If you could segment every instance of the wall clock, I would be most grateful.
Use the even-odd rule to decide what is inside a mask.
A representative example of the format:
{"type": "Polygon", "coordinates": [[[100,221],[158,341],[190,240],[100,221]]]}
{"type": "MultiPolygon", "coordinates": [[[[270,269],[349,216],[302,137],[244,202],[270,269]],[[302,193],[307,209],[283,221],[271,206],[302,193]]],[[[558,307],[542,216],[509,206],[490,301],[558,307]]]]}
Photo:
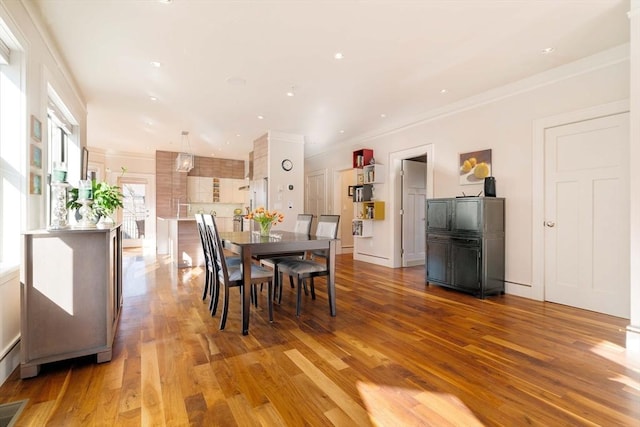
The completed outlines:
{"type": "Polygon", "coordinates": [[[284,159],[281,164],[283,170],[286,171],[291,171],[293,167],[293,164],[291,160],[289,159],[284,159]]]}

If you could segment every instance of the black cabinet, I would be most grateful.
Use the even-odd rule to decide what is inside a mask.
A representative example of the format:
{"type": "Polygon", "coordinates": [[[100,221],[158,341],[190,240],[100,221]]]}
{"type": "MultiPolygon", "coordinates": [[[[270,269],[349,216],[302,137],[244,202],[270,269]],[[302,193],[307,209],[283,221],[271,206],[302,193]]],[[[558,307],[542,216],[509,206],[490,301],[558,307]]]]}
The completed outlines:
{"type": "Polygon", "coordinates": [[[504,198],[492,198],[469,197],[462,198],[430,199],[426,201],[426,255],[425,266],[427,283],[445,286],[473,294],[482,298],[491,294],[504,293],[504,198]]]}

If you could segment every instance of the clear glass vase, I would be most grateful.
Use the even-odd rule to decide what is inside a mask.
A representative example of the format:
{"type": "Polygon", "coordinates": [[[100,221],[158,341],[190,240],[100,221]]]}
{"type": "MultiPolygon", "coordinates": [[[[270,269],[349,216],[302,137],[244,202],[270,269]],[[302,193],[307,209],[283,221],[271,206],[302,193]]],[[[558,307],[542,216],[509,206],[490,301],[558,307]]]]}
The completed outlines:
{"type": "Polygon", "coordinates": [[[264,236],[268,237],[270,235],[270,231],[272,224],[271,222],[259,222],[260,230],[260,236],[264,236]]]}

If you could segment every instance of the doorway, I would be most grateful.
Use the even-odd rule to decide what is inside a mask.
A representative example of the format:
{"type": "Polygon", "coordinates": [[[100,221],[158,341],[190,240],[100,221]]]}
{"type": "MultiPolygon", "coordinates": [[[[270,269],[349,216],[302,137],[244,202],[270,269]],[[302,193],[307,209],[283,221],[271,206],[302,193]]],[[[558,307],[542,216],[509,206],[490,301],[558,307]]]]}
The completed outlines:
{"type": "MultiPolygon", "coordinates": [[[[314,224],[317,224],[319,215],[329,213],[326,204],[326,178],[327,174],[326,170],[311,172],[306,178],[305,205],[305,213],[314,215],[314,224]]],[[[315,226],[312,224],[312,234],[315,234],[315,226]]]]}
{"type": "Polygon", "coordinates": [[[123,247],[132,247],[155,248],[155,193],[152,180],[144,174],[127,174],[118,178],[118,183],[124,196],[123,201],[124,206],[120,213],[121,217],[119,220],[122,224],[123,240],[123,247]]]}
{"type": "Polygon", "coordinates": [[[392,245],[392,267],[395,268],[413,265],[424,265],[425,211],[425,199],[433,196],[433,157],[434,149],[433,144],[426,144],[409,149],[390,153],[390,181],[392,186],[390,190],[391,222],[393,236],[392,245]],[[405,183],[405,167],[409,169],[405,183]]]}
{"type": "Polygon", "coordinates": [[[339,195],[333,199],[338,201],[340,218],[339,233],[341,253],[353,253],[354,239],[352,232],[352,224],[354,217],[354,207],[353,198],[349,190],[356,182],[355,169],[347,169],[338,172],[333,176],[337,177],[339,195]]]}
{"type": "Polygon", "coordinates": [[[401,211],[402,225],[402,241],[401,245],[402,261],[402,266],[405,267],[425,264],[425,222],[427,159],[427,154],[402,160],[401,186],[402,188],[402,207],[401,211]]]}

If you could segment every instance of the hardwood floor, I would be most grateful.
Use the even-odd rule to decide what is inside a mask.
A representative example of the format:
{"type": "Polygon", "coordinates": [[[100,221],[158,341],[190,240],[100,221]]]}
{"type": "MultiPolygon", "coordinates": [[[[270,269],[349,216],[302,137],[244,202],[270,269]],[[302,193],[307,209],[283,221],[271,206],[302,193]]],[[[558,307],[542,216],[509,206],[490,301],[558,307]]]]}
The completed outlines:
{"type": "Polygon", "coordinates": [[[260,296],[260,307],[252,310],[249,336],[240,335],[239,295],[234,291],[226,331],[218,331],[218,317],[212,319],[200,298],[204,273],[198,269],[177,271],[164,259],[146,259],[133,251],[125,255],[125,298],[112,362],[96,365],[94,356],[45,365],[36,379],[20,380],[18,370],[0,387],[0,403],[30,399],[17,425],[30,426],[135,426],[190,425],[199,426],[304,425],[459,426],[584,425],[623,426],[640,425],[640,370],[626,359],[624,344],[626,320],[549,303],[543,303],[507,295],[482,300],[435,286],[425,287],[423,267],[391,269],[353,261],[350,255],[337,256],[337,317],[330,318],[323,279],[317,280],[317,301],[304,296],[301,318],[295,318],[295,293],[286,286],[282,304],[275,307],[275,323],[268,323],[265,290],[260,296]]]}

